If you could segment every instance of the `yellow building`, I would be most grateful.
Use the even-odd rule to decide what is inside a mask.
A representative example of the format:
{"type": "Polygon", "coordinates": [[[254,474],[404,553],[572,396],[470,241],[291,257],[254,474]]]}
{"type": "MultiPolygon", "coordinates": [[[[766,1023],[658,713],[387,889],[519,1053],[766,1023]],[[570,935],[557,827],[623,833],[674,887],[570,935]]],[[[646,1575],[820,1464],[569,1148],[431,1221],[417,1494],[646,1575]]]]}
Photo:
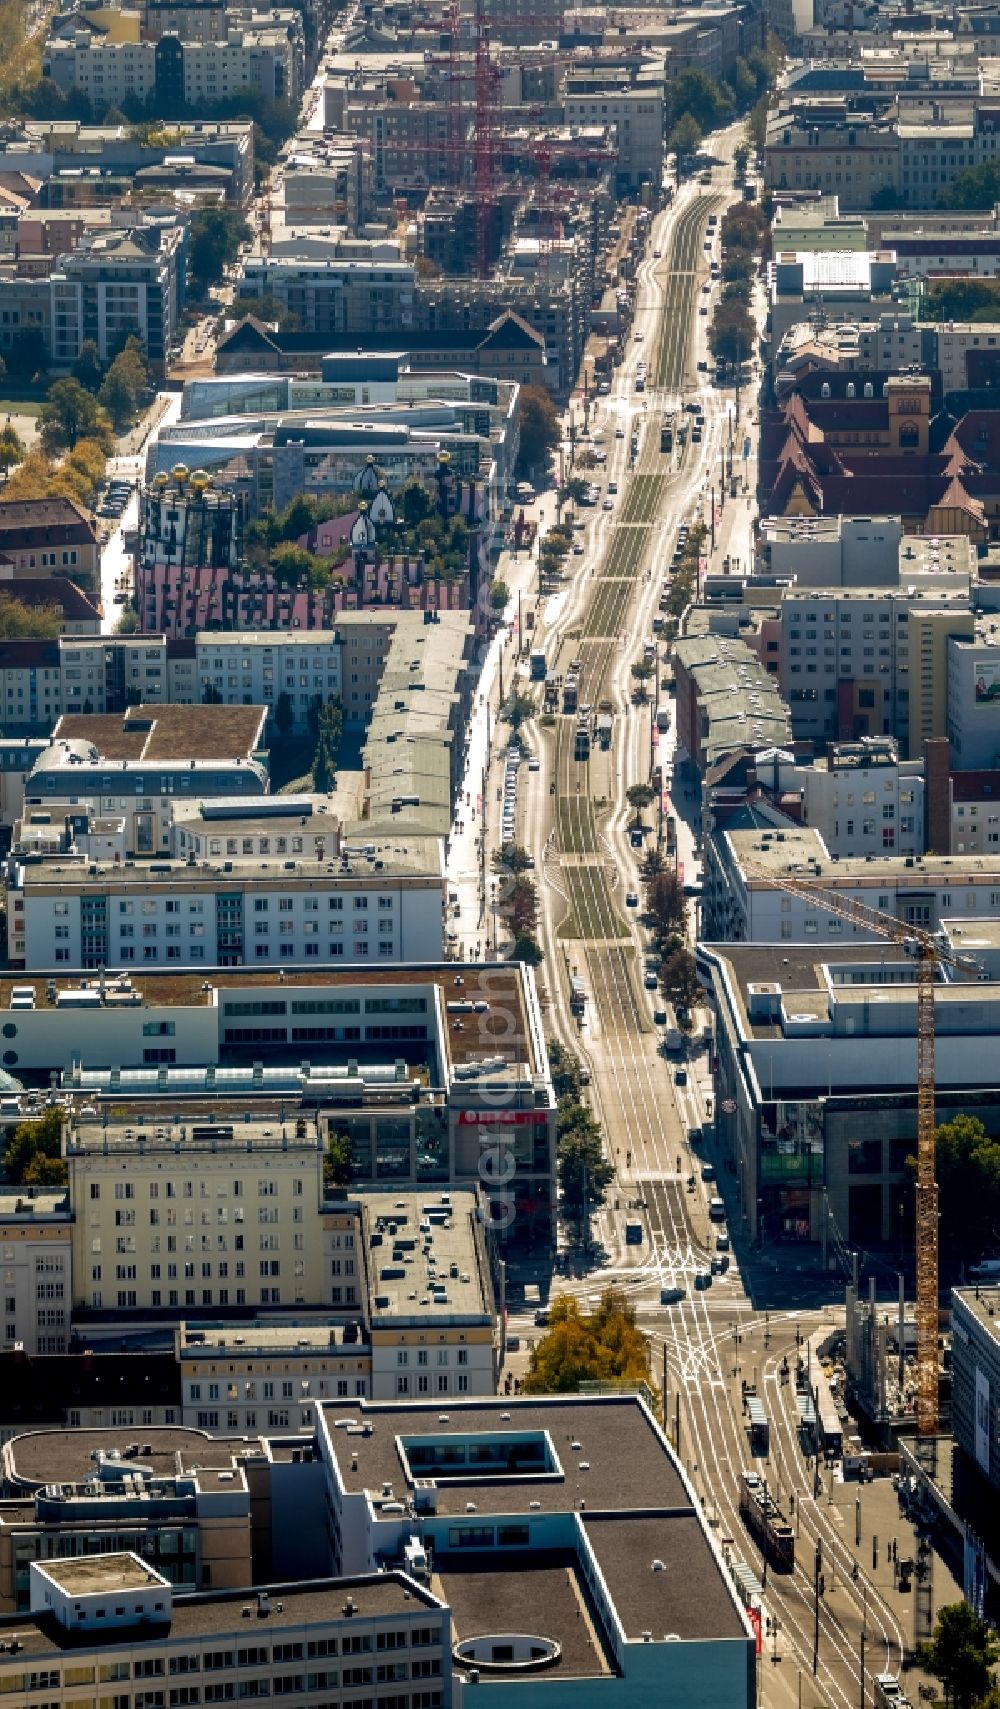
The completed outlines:
{"type": "Polygon", "coordinates": [[[910,607],[907,624],[909,671],[908,753],[912,757],[920,757],[925,739],[948,736],[948,640],[952,637],[972,639],[976,630],[973,612],[953,609],[917,609],[910,607]]]}
{"type": "Polygon", "coordinates": [[[96,1312],[162,1311],[176,1315],[186,1309],[245,1308],[329,1304],[331,1295],[324,1262],[326,1237],[319,1211],[322,1198],[322,1152],[318,1131],[304,1120],[274,1125],[197,1122],[158,1127],[152,1112],[143,1127],[103,1129],[96,1124],[75,1131],[67,1145],[71,1202],[75,1208],[73,1235],[74,1309],[96,1312]]]}

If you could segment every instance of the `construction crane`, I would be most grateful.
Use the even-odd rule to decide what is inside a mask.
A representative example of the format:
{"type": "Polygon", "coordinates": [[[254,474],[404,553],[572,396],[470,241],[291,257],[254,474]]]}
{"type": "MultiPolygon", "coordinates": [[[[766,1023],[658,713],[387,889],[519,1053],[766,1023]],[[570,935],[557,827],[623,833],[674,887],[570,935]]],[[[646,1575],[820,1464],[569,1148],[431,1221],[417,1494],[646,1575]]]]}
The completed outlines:
{"type": "Polygon", "coordinates": [[[916,967],[917,1165],[915,1196],[916,1308],[916,1423],[919,1436],[935,1435],[939,1421],[938,1329],[939,1268],[938,1191],[935,1170],[935,979],[941,965],[979,977],[981,970],[979,963],[946,951],[930,931],[906,923],[838,891],[834,893],[801,877],[774,874],[771,870],[748,867],[746,876],[762,880],[771,887],[801,899],[897,945],[913,958],[916,967]]]}

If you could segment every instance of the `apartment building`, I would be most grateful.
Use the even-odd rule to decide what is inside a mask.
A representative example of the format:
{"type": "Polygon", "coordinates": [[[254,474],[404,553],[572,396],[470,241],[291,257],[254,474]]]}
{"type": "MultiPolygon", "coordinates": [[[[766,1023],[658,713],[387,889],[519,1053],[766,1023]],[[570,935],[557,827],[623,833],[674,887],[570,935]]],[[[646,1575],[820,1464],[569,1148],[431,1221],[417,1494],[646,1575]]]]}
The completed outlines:
{"type": "Polygon", "coordinates": [[[64,1353],[69,1333],[71,1302],[71,1211],[66,1190],[48,1191],[26,1188],[0,1193],[0,1252],[2,1256],[2,1350],[20,1350],[27,1356],[64,1353]]]}
{"type": "Polygon", "coordinates": [[[400,1709],[448,1709],[451,1702],[450,1612],[431,1592],[402,1573],[377,1573],[349,1580],[313,1580],[307,1584],[270,1583],[257,1589],[176,1595],[168,1579],[131,1551],[88,1558],[30,1563],[29,1613],[7,1616],[0,1627],[6,1653],[0,1663],[0,1691],[29,1700],[43,1690],[56,1709],[70,1709],[81,1702],[80,1687],[110,1686],[117,1709],[149,1709],[151,1698],[166,1693],[168,1679],[177,1702],[194,1702],[204,1689],[209,1703],[247,1696],[273,1700],[285,1694],[303,1709],[345,1709],[359,1701],[358,1691],[376,1681],[423,1681],[416,1689],[393,1693],[400,1709]]]}
{"type": "Polygon", "coordinates": [[[744,641],[712,633],[675,642],[673,652],[676,678],[677,740],[686,767],[703,773],[737,750],[750,746],[764,748],[789,744],[791,735],[788,712],[774,681],[744,641]]]}
{"type": "MultiPolygon", "coordinates": [[[[213,855],[147,863],[127,859],[110,863],[60,856],[36,862],[15,860],[7,883],[8,911],[17,922],[9,949],[31,969],[81,970],[132,966],[307,966],[310,961],[365,963],[432,962],[442,960],[444,947],[442,850],[437,839],[414,839],[370,862],[337,839],[320,859],[283,856],[277,845],[293,846],[302,819],[232,815],[209,842],[211,848],[265,841],[275,856],[213,855]]],[[[172,1060],[174,1053],[150,1053],[149,1060],[172,1060]]]]}
{"type": "Polygon", "coordinates": [[[53,208],[107,202],[110,193],[121,193],[147,181],[147,173],[163,171],[166,161],[180,154],[213,173],[213,181],[230,204],[248,207],[254,191],[253,126],[251,120],[172,120],[169,133],[142,133],[129,124],[89,125],[73,120],[25,120],[5,139],[0,155],[3,171],[25,171],[44,179],[46,206],[53,208]]]}
{"type": "Polygon", "coordinates": [[[788,704],[796,738],[848,741],[869,737],[893,735],[906,744],[910,757],[920,756],[924,739],[945,733],[948,636],[972,634],[974,624],[967,591],[952,594],[897,588],[835,587],[785,590],[781,601],[777,681],[788,704]]]}
{"type": "Polygon", "coordinates": [[[186,40],[167,32],[155,41],[117,41],[79,29],[71,38],[49,37],[43,53],[43,71],[65,94],[77,89],[88,97],[97,111],[124,100],[146,101],[155,95],[165,99],[172,96],[194,110],[206,100],[220,100],[237,94],[244,87],[255,88],[269,102],[301,99],[304,75],[304,43],[300,21],[230,28],[224,40],[186,40]]]}
{"type": "Polygon", "coordinates": [[[62,257],[52,275],[52,357],[56,366],[72,366],[85,339],[96,341],[102,361],[109,362],[131,332],[139,336],[154,374],[163,377],[171,345],[175,339],[182,309],[184,233],[180,224],[155,223],[121,231],[99,232],[62,257]]]}
{"type": "Polygon", "coordinates": [[[414,326],[415,275],[412,263],[400,259],[396,245],[357,241],[342,244],[342,258],[319,260],[283,255],[252,255],[245,263],[240,290],[245,297],[271,297],[307,331],[317,331],[329,337],[332,344],[343,338],[362,343],[367,334],[392,332],[405,343],[405,330],[414,326]]]}
{"type": "Polygon", "coordinates": [[[818,831],[832,858],[881,858],[887,854],[918,855],[924,852],[925,798],[923,759],[902,761],[892,738],[870,738],[857,742],[830,743],[824,756],[800,763],[777,750],[756,755],[755,780],[791,825],[797,821],[818,831]]]}
{"type": "Polygon", "coordinates": [[[659,186],[663,163],[664,109],[662,61],[658,72],[653,68],[646,69],[627,80],[602,68],[570,67],[564,80],[563,103],[564,121],[572,127],[604,123],[612,126],[617,145],[615,176],[619,186],[633,190],[644,184],[659,186]]]}
{"type": "Polygon", "coordinates": [[[65,576],[86,588],[94,589],[99,585],[100,551],[92,516],[82,505],[69,497],[0,502],[0,563],[4,579],[34,578],[45,574],[65,576]]]}

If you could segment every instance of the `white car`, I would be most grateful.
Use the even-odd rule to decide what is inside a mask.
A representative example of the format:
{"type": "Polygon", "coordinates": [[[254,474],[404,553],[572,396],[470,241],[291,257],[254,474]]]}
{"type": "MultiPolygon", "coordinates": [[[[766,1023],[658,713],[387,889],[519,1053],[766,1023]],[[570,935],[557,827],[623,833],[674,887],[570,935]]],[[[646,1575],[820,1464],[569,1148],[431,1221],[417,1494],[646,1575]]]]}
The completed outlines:
{"type": "Polygon", "coordinates": [[[604,511],[613,511],[613,500],[609,497],[605,497],[602,507],[604,511]]]}

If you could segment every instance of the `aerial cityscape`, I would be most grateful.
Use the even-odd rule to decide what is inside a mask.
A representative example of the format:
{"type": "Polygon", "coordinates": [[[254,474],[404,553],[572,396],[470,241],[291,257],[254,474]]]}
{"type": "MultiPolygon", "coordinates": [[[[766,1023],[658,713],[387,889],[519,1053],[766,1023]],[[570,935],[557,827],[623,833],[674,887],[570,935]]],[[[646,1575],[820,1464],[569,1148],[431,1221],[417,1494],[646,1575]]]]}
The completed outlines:
{"type": "Polygon", "coordinates": [[[0,0],[0,1701],[33,1709],[167,1709],[247,1701],[336,1709],[1000,1709],[1000,13],[995,0],[617,0],[613,6],[489,0],[0,0]]]}

